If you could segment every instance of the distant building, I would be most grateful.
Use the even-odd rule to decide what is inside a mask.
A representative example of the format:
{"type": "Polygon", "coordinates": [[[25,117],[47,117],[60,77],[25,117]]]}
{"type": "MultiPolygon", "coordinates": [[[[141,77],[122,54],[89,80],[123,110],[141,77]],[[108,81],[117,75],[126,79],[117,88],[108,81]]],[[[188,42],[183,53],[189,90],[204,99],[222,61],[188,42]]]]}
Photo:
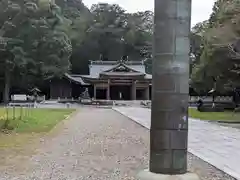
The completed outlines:
{"type": "Polygon", "coordinates": [[[114,61],[103,61],[90,61],[89,68],[89,75],[65,74],[64,78],[60,80],[53,80],[50,86],[50,98],[55,99],[59,97],[62,98],[75,98],[79,97],[82,92],[87,88],[88,88],[90,96],[95,99],[120,100],[149,100],[151,97],[151,89],[152,75],[145,73],[145,66],[143,61],[130,61],[126,60],[114,61]]]}

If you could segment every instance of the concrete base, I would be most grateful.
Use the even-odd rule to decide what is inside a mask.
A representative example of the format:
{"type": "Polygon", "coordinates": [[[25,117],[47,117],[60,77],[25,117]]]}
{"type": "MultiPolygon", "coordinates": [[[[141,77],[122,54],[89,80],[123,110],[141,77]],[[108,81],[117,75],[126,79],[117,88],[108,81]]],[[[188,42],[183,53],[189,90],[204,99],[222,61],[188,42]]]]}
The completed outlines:
{"type": "Polygon", "coordinates": [[[137,176],[140,180],[200,180],[200,179],[196,174],[192,173],[188,173],[180,175],[169,175],[157,174],[149,172],[149,170],[143,170],[145,171],[141,171],[137,176]]]}

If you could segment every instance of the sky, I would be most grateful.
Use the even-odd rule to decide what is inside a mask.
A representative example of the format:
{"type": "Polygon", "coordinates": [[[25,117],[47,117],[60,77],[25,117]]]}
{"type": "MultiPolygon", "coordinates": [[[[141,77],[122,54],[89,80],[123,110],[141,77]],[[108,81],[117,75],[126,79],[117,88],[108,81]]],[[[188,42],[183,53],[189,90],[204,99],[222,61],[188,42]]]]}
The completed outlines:
{"type": "MultiPolygon", "coordinates": [[[[118,4],[122,7],[129,12],[134,12],[148,10],[153,10],[153,8],[154,0],[83,0],[84,4],[88,6],[89,7],[91,7],[92,4],[95,4],[99,2],[112,3],[118,4]]],[[[199,22],[201,22],[208,19],[212,11],[213,3],[214,5],[215,0],[192,0],[192,26],[199,22]]]]}

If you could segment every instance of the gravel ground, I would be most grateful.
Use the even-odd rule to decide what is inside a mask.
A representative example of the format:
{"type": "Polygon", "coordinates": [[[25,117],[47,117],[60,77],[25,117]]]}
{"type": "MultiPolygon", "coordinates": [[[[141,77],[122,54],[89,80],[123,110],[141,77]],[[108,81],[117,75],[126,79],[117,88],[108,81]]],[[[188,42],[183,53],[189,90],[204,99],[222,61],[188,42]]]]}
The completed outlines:
{"type": "MultiPolygon", "coordinates": [[[[88,108],[83,108],[74,116],[70,120],[65,122],[62,130],[57,135],[43,138],[36,154],[31,157],[27,162],[19,162],[13,161],[12,166],[8,165],[5,169],[1,171],[0,180],[55,180],[85,180],[89,179],[94,180],[136,180],[135,176],[139,171],[148,168],[148,162],[149,136],[149,131],[141,126],[131,121],[127,118],[110,109],[88,108]]],[[[198,174],[202,180],[230,180],[234,179],[192,155],[189,153],[189,170],[198,174]]]]}

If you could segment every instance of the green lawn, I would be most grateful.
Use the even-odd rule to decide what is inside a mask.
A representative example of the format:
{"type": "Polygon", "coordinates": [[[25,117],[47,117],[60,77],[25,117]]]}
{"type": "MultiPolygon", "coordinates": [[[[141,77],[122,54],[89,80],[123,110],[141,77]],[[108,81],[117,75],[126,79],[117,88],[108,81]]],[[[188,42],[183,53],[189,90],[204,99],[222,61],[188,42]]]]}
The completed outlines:
{"type": "Polygon", "coordinates": [[[235,122],[239,122],[240,124],[240,113],[234,113],[229,111],[223,112],[199,112],[197,109],[189,108],[189,116],[193,118],[204,120],[211,120],[218,121],[235,122]]]}
{"type": "Polygon", "coordinates": [[[15,108],[15,113],[12,108],[9,108],[8,111],[4,108],[0,108],[0,128],[2,128],[6,120],[6,119],[10,119],[9,122],[8,126],[13,130],[16,132],[46,132],[50,130],[59,122],[65,118],[69,115],[75,110],[73,109],[44,109],[32,108],[28,109],[22,108],[15,108]]]}

